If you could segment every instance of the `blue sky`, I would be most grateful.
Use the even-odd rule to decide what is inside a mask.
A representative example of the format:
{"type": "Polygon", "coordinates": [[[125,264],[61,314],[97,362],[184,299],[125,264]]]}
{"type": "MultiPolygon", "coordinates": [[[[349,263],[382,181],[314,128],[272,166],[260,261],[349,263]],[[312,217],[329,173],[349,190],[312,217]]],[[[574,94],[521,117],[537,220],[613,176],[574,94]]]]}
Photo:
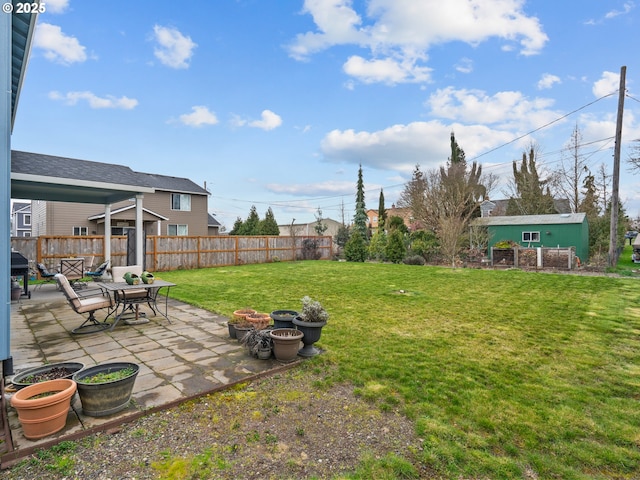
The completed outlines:
{"type": "MultiPolygon", "coordinates": [[[[425,171],[447,162],[451,130],[469,160],[477,159],[486,173],[496,174],[502,182],[491,193],[492,198],[506,198],[512,164],[533,141],[539,146],[538,167],[544,173],[557,169],[576,123],[583,135],[581,153],[594,174],[603,164],[611,174],[620,67],[627,66],[622,160],[629,158],[631,141],[640,138],[640,35],[640,2],[625,0],[565,0],[558,2],[496,0],[196,0],[188,2],[111,0],[45,0],[46,12],[40,15],[12,137],[12,149],[127,165],[135,170],[188,178],[210,190],[209,210],[229,229],[255,205],[261,217],[271,206],[279,223],[312,221],[318,207],[327,218],[352,220],[359,163],[363,167],[366,207],[377,209],[381,187],[388,207],[394,203],[417,163],[425,171]]],[[[640,216],[640,176],[631,174],[624,162],[621,171],[621,198],[630,216],[640,216]]]]}

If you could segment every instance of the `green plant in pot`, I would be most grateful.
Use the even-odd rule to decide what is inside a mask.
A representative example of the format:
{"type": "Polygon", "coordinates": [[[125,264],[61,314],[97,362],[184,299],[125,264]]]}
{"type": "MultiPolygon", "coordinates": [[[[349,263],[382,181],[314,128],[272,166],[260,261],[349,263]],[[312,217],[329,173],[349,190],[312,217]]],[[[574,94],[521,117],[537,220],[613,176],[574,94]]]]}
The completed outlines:
{"type": "Polygon", "coordinates": [[[113,414],[127,407],[131,398],[134,384],[140,368],[138,364],[127,362],[114,362],[96,365],[77,372],[73,377],[77,384],[83,412],[87,416],[99,417],[113,414]]]}
{"type": "Polygon", "coordinates": [[[329,314],[319,301],[311,299],[308,295],[301,299],[302,303],[302,310],[299,316],[294,319],[293,323],[298,329],[304,333],[302,340],[304,346],[297,354],[304,357],[310,357],[321,353],[314,345],[320,338],[322,329],[326,324],[329,318],[329,314]]]}
{"type": "Polygon", "coordinates": [[[259,330],[253,329],[246,334],[242,340],[242,344],[247,348],[250,355],[260,359],[267,359],[271,357],[272,349],[272,340],[270,334],[270,330],[266,329],[259,330]]]}

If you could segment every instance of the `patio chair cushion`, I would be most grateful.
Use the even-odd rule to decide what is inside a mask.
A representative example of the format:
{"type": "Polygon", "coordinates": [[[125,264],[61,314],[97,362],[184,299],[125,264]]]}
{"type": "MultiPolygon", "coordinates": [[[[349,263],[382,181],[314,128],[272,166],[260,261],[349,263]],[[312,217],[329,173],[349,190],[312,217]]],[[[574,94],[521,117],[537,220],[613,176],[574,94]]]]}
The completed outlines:
{"type": "Polygon", "coordinates": [[[56,274],[56,280],[74,310],[79,313],[91,312],[103,308],[111,307],[114,305],[113,300],[110,296],[103,293],[87,296],[80,297],[76,291],[71,286],[67,278],[61,274],[56,274]]]}

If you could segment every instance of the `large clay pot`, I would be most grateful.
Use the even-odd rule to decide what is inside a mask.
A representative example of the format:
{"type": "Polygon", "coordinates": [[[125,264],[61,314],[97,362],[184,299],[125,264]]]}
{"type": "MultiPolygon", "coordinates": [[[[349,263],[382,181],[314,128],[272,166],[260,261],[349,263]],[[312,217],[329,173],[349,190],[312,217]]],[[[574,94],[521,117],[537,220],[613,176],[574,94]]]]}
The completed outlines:
{"type": "Polygon", "coordinates": [[[59,363],[54,363],[28,369],[20,372],[13,377],[11,383],[18,390],[38,382],[33,380],[32,377],[37,376],[51,375],[51,372],[58,373],[61,375],[57,377],[51,377],[46,380],[51,380],[59,378],[64,378],[71,379],[76,372],[84,368],[84,364],[79,362],[63,362],[59,363]],[[69,372],[66,374],[63,372],[69,372]]]}
{"type": "Polygon", "coordinates": [[[246,316],[246,321],[250,324],[257,330],[261,330],[266,328],[269,324],[271,320],[270,314],[260,313],[254,313],[246,316]]]}
{"type": "Polygon", "coordinates": [[[300,347],[300,341],[303,337],[303,332],[292,328],[283,328],[281,329],[273,329],[270,333],[273,343],[273,352],[276,359],[282,362],[290,362],[294,360],[298,354],[300,347]]]}
{"type": "Polygon", "coordinates": [[[293,320],[293,324],[301,331],[304,333],[303,341],[304,347],[297,353],[301,356],[306,357],[311,357],[319,354],[321,352],[313,346],[320,338],[322,329],[326,324],[326,322],[305,322],[298,317],[293,320]]]}
{"type": "Polygon", "coordinates": [[[42,438],[62,430],[65,426],[70,406],[71,399],[76,391],[76,382],[70,379],[57,379],[34,384],[17,391],[11,399],[11,405],[18,411],[18,417],[23,429],[24,436],[28,439],[34,440],[42,438]],[[33,398],[50,392],[54,393],[38,398],[33,398]]]}
{"type": "Polygon", "coordinates": [[[73,377],[78,386],[78,392],[82,405],[83,413],[88,416],[97,417],[109,415],[123,410],[129,403],[136,378],[139,372],[139,365],[127,362],[115,362],[101,364],[79,371],[73,377]],[[134,373],[127,377],[102,383],[88,383],[87,379],[102,372],[106,374],[123,370],[128,368],[134,369],[134,373]]]}

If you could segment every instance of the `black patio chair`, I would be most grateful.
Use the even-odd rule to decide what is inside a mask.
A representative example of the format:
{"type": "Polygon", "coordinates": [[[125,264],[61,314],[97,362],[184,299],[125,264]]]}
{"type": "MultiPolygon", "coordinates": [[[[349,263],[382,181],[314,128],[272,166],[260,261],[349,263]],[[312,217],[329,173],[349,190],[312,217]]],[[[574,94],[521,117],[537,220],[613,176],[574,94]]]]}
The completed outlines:
{"type": "Polygon", "coordinates": [[[95,271],[89,271],[85,272],[85,276],[91,277],[92,279],[96,280],[103,276],[108,268],[109,262],[108,260],[99,265],[95,271]]]}
{"type": "Polygon", "coordinates": [[[43,263],[37,263],[36,267],[37,267],[38,272],[41,279],[45,282],[40,284],[36,287],[38,288],[45,283],[56,283],[55,274],[56,276],[57,272],[51,273],[43,263]]]}

